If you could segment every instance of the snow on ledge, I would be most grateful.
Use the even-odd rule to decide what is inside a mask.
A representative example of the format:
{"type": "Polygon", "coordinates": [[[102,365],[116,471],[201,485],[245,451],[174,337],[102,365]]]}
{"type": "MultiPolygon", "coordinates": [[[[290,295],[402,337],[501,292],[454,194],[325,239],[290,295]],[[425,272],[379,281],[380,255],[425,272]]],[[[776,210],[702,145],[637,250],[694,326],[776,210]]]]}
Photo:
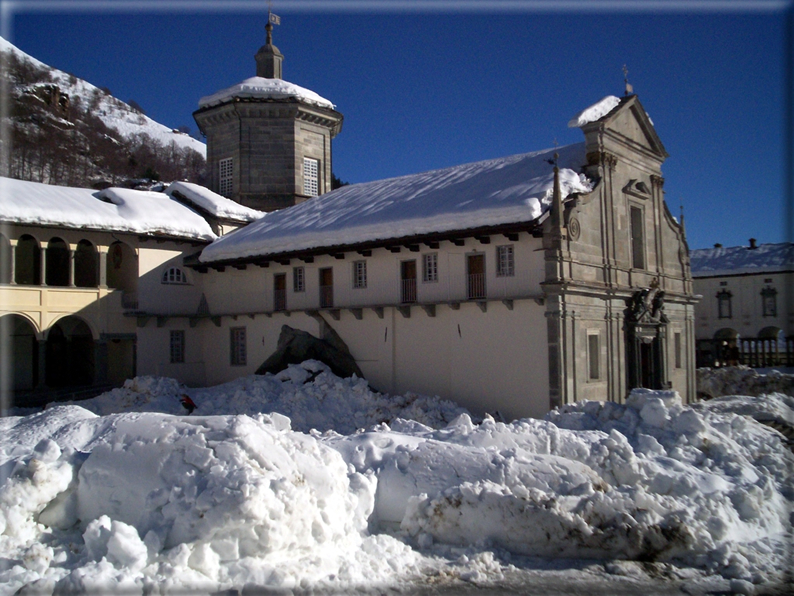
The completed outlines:
{"type": "Polygon", "coordinates": [[[164,192],[176,200],[174,193],[180,194],[193,203],[216,217],[246,222],[257,220],[264,216],[265,212],[252,209],[244,206],[232,200],[222,196],[200,185],[184,181],[179,181],[171,184],[164,192]]]}
{"type": "Polygon", "coordinates": [[[605,97],[598,102],[585,109],[569,121],[568,128],[577,128],[598,120],[613,110],[621,101],[618,97],[609,95],[605,97]]]}
{"type": "Polygon", "coordinates": [[[275,99],[297,99],[317,106],[331,109],[335,108],[334,104],[312,91],[280,79],[272,79],[261,77],[251,77],[233,86],[204,97],[199,100],[199,107],[203,108],[219,104],[234,98],[275,99]]]}

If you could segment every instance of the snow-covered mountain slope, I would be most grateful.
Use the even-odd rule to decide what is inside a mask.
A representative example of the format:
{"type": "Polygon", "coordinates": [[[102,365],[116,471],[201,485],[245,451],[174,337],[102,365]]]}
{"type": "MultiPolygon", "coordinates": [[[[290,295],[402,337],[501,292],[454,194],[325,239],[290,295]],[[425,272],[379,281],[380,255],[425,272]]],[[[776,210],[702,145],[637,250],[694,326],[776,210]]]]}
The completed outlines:
{"type": "Polygon", "coordinates": [[[0,36],[0,52],[11,52],[21,60],[29,61],[32,65],[49,71],[51,80],[37,84],[43,85],[57,85],[62,95],[67,94],[73,104],[77,97],[84,106],[97,104],[93,112],[97,116],[110,128],[116,131],[123,137],[129,139],[138,134],[145,134],[167,146],[173,141],[179,148],[187,147],[206,157],[206,145],[182,132],[174,130],[155,121],[134,109],[126,103],[108,94],[97,87],[75,76],[47,65],[20,50],[0,36]]]}

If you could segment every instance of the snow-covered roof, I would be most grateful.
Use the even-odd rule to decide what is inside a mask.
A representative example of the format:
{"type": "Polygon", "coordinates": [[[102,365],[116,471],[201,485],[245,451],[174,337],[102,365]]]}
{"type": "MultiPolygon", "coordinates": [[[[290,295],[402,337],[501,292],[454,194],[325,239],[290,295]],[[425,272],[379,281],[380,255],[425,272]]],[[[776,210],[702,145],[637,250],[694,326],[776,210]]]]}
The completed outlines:
{"type": "Polygon", "coordinates": [[[606,96],[596,103],[590,106],[572,118],[568,123],[568,127],[573,128],[581,127],[600,119],[609,113],[620,104],[620,99],[615,96],[606,96]]]}
{"type": "Polygon", "coordinates": [[[117,188],[110,188],[100,191],[89,189],[65,187],[0,177],[0,221],[10,223],[53,226],[145,234],[157,234],[201,240],[212,240],[216,237],[206,220],[192,210],[163,193],[117,188]]]}
{"type": "Polygon", "coordinates": [[[220,218],[246,222],[257,220],[264,216],[265,212],[260,211],[249,208],[197,184],[183,181],[171,183],[165,191],[170,197],[176,192],[213,216],[220,218]]]}
{"type": "Polygon", "coordinates": [[[223,103],[233,98],[275,99],[273,100],[295,99],[321,107],[332,109],[336,107],[331,102],[312,91],[283,80],[255,76],[247,79],[231,87],[219,91],[211,95],[203,97],[199,100],[199,107],[203,108],[223,103]]]}
{"type": "Polygon", "coordinates": [[[580,144],[468,164],[412,175],[346,186],[290,208],[271,213],[264,218],[219,239],[203,250],[199,260],[206,262],[228,260],[407,237],[535,221],[550,207],[553,187],[553,168],[549,161],[555,152],[559,152],[560,180],[563,197],[573,193],[590,192],[590,182],[578,172],[585,161],[585,146],[580,144]]]}
{"type": "Polygon", "coordinates": [[[762,244],[753,249],[745,246],[725,247],[718,247],[706,249],[695,249],[690,252],[691,270],[693,277],[712,277],[716,276],[789,271],[794,271],[794,243],[787,242],[774,244],[762,244]]]}

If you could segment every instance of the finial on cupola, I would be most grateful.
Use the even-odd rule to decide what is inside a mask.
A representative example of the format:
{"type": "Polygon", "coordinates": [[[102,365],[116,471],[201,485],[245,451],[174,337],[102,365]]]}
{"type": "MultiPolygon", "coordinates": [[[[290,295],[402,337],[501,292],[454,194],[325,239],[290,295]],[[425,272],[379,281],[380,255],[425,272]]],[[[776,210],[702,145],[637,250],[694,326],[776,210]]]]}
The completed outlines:
{"type": "Polygon", "coordinates": [[[255,57],[257,67],[256,72],[257,76],[272,79],[282,79],[282,63],[284,57],[273,43],[272,38],[273,25],[280,25],[280,17],[269,11],[268,16],[268,21],[265,27],[266,31],[266,44],[260,48],[255,57]]]}
{"type": "Polygon", "coordinates": [[[624,64],[622,70],[624,77],[624,85],[625,83],[624,95],[626,96],[630,95],[634,93],[632,85],[628,81],[628,76],[627,78],[628,72],[627,66],[628,65],[624,64]]]}

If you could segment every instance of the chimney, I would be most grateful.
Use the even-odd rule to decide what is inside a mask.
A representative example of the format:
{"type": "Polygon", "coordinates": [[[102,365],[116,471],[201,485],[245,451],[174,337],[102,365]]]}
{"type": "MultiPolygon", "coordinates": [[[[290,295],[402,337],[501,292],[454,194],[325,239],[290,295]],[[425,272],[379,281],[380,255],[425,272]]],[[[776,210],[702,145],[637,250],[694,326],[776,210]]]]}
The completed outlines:
{"type": "Polygon", "coordinates": [[[750,238],[749,241],[749,248],[750,250],[757,249],[756,240],[755,238],[750,238]]]}

